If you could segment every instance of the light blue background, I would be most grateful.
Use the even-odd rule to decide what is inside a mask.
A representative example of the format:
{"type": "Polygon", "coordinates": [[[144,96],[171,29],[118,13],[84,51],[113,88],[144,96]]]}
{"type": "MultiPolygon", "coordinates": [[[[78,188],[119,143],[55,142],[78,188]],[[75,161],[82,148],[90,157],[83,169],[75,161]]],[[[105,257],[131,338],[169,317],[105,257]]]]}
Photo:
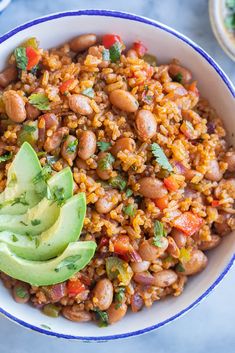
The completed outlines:
{"type": "MultiPolygon", "coordinates": [[[[199,306],[190,313],[170,325],[159,330],[139,337],[113,343],[87,344],[76,342],[71,342],[43,336],[37,333],[28,331],[21,327],[17,326],[4,318],[0,316],[0,353],[49,353],[53,352],[60,353],[73,353],[77,352],[96,353],[116,352],[127,353],[140,353],[144,351],[148,353],[156,352],[161,353],[169,352],[178,353],[235,353],[235,332],[234,328],[235,306],[235,285],[234,280],[235,269],[233,268],[228,275],[215,291],[199,306]]],[[[163,22],[173,27],[188,36],[195,41],[214,57],[235,84],[235,76],[234,63],[225,55],[216,42],[210,27],[206,0],[70,0],[15,0],[5,12],[0,17],[0,35],[18,25],[33,18],[53,12],[71,9],[102,8],[126,11],[153,18],[163,22]]]]}

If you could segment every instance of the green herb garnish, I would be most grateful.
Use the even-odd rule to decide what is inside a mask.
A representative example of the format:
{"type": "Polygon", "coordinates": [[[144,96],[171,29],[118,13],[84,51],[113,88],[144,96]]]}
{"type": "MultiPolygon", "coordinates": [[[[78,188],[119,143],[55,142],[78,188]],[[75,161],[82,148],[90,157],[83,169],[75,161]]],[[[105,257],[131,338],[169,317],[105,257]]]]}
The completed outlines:
{"type": "Polygon", "coordinates": [[[36,226],[40,224],[41,222],[41,220],[37,219],[35,219],[31,221],[31,224],[34,226],[36,226]]]}
{"type": "Polygon", "coordinates": [[[47,163],[51,166],[58,161],[59,158],[55,156],[51,156],[47,155],[46,157],[47,161],[47,163]]]}
{"type": "Polygon", "coordinates": [[[55,187],[51,189],[48,186],[47,191],[47,198],[48,200],[52,200],[53,202],[57,202],[58,206],[62,206],[65,202],[65,197],[64,188],[62,187],[55,187]]]}
{"type": "Polygon", "coordinates": [[[167,235],[163,225],[160,221],[156,221],[154,224],[154,230],[153,245],[156,245],[154,246],[162,248],[162,241],[161,243],[162,237],[165,237],[167,235]]]}
{"type": "Polygon", "coordinates": [[[50,328],[49,326],[45,324],[41,324],[41,327],[46,329],[51,330],[51,326],[50,328]]]}
{"type": "Polygon", "coordinates": [[[52,170],[50,165],[45,165],[42,169],[33,179],[33,183],[36,184],[42,181],[47,182],[47,181],[51,176],[52,170]]]}
{"type": "Polygon", "coordinates": [[[18,240],[18,239],[15,234],[12,234],[12,240],[13,242],[17,242],[18,240]]]}
{"type": "Polygon", "coordinates": [[[108,316],[107,312],[103,311],[99,310],[101,309],[95,308],[92,310],[95,312],[97,321],[98,321],[99,327],[107,327],[108,325],[108,316]]]}
{"type": "Polygon", "coordinates": [[[120,176],[119,175],[115,177],[114,177],[110,179],[109,178],[109,183],[113,188],[117,188],[121,190],[119,191],[123,191],[126,187],[126,183],[127,184],[125,180],[120,176]]]}
{"type": "Polygon", "coordinates": [[[22,130],[28,133],[32,133],[36,131],[38,129],[34,126],[28,125],[23,125],[22,128],[22,130]]]}
{"type": "Polygon", "coordinates": [[[19,222],[25,226],[28,226],[28,224],[23,221],[21,221],[19,222]]]}
{"type": "Polygon", "coordinates": [[[29,205],[29,204],[26,200],[26,192],[24,192],[24,193],[20,195],[21,196],[15,198],[11,204],[11,206],[12,206],[19,203],[20,204],[25,205],[29,205]]]}
{"type": "Polygon", "coordinates": [[[110,59],[110,53],[108,49],[104,49],[102,52],[102,59],[105,61],[109,61],[110,59]]]}
{"type": "Polygon", "coordinates": [[[125,297],[125,287],[119,287],[118,290],[115,295],[115,301],[117,302],[116,309],[118,309],[122,303],[125,297]]]}
{"type": "Polygon", "coordinates": [[[99,169],[103,171],[111,168],[112,164],[114,163],[115,159],[112,155],[111,153],[107,153],[105,157],[104,157],[98,161],[98,165],[99,169]]]}
{"type": "Polygon", "coordinates": [[[7,161],[11,159],[12,159],[13,155],[12,152],[10,152],[5,154],[1,156],[0,157],[0,163],[3,162],[7,161]]]}
{"type": "Polygon", "coordinates": [[[133,192],[129,187],[126,191],[126,196],[129,197],[133,194],[133,192]]]}
{"type": "Polygon", "coordinates": [[[123,210],[125,214],[131,217],[133,217],[135,214],[137,210],[136,209],[136,205],[134,204],[130,204],[128,205],[123,207],[123,210]]]}
{"type": "Polygon", "coordinates": [[[179,272],[185,272],[185,270],[182,264],[180,263],[178,263],[176,267],[176,270],[179,272]]]}
{"type": "Polygon", "coordinates": [[[120,42],[119,43],[118,41],[114,43],[109,49],[110,58],[111,62],[117,62],[120,58],[121,54],[121,50],[122,46],[120,42]]]}
{"type": "Polygon", "coordinates": [[[30,104],[32,104],[32,105],[40,110],[49,110],[50,108],[50,103],[48,98],[45,94],[41,93],[36,93],[31,95],[30,95],[28,99],[30,104]]]}
{"type": "Polygon", "coordinates": [[[27,297],[28,294],[26,290],[22,287],[17,287],[15,291],[15,292],[18,297],[23,299],[27,297]]]}
{"type": "Polygon", "coordinates": [[[78,140],[77,139],[72,141],[68,144],[67,149],[68,153],[74,153],[76,150],[78,144],[78,140]]]}
{"type": "Polygon", "coordinates": [[[36,237],[35,240],[35,244],[36,248],[38,248],[40,244],[40,240],[39,237],[36,237]]]}
{"type": "Polygon", "coordinates": [[[151,145],[151,149],[152,153],[156,159],[159,165],[164,169],[168,170],[169,172],[173,171],[173,169],[166,156],[164,152],[160,146],[156,143],[152,143],[151,145]]]}
{"type": "Polygon", "coordinates": [[[181,74],[180,72],[178,73],[173,77],[173,81],[175,81],[181,83],[183,78],[182,72],[181,74]]]}
{"type": "Polygon", "coordinates": [[[108,150],[111,146],[111,143],[103,141],[99,141],[98,140],[97,145],[100,150],[100,151],[104,152],[108,150]]]}
{"type": "Polygon", "coordinates": [[[55,272],[57,272],[62,268],[67,267],[69,269],[76,269],[76,263],[81,257],[81,255],[73,255],[75,256],[70,256],[64,259],[59,263],[55,269],[55,272]]]}
{"type": "Polygon", "coordinates": [[[19,47],[15,49],[14,54],[16,61],[17,68],[18,68],[25,71],[27,67],[28,61],[28,59],[26,55],[26,48],[22,47],[19,47]]]}
{"type": "Polygon", "coordinates": [[[90,87],[86,89],[81,92],[82,94],[90,98],[94,98],[95,94],[94,89],[91,87],[90,87]]]}

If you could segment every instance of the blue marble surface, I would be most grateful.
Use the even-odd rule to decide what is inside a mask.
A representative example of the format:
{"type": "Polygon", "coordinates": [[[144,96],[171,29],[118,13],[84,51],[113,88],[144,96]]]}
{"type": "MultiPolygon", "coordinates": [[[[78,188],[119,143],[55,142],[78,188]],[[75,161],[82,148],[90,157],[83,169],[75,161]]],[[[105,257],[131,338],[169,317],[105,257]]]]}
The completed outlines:
{"type": "MultiPolygon", "coordinates": [[[[234,318],[235,314],[235,285],[234,281],[235,270],[234,267],[216,290],[199,306],[190,313],[170,325],[159,330],[139,337],[113,343],[89,344],[60,340],[43,336],[20,327],[0,316],[0,353],[49,353],[53,351],[57,353],[73,353],[77,352],[96,353],[112,351],[112,353],[128,353],[132,352],[139,353],[143,351],[163,353],[167,352],[182,353],[220,353],[235,353],[235,348],[234,318]]],[[[49,13],[66,10],[92,8],[102,8],[126,11],[153,18],[165,23],[173,27],[188,36],[195,41],[214,57],[235,84],[235,75],[234,64],[223,52],[214,38],[209,22],[207,4],[207,0],[128,0],[58,0],[54,1],[46,0],[13,0],[10,6],[0,17],[0,35],[18,25],[24,22],[49,13]]]]}

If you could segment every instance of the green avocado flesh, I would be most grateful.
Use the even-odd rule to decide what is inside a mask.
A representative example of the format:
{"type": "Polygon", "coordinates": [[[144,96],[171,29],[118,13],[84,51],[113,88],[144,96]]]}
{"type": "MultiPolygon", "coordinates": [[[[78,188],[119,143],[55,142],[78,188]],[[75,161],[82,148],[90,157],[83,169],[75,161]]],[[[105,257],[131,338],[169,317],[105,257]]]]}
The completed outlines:
{"type": "Polygon", "coordinates": [[[42,199],[42,195],[35,189],[35,185],[33,184],[33,180],[38,174],[42,169],[39,161],[37,155],[31,146],[26,141],[21,147],[19,151],[15,157],[8,171],[7,180],[7,185],[4,191],[0,195],[0,214],[9,214],[13,215],[22,214],[26,212],[29,208],[35,206],[42,199]]]}
{"type": "Polygon", "coordinates": [[[68,279],[87,265],[94,255],[96,247],[96,243],[92,241],[80,242],[70,243],[61,255],[49,261],[31,261],[20,258],[12,251],[9,248],[6,244],[0,242],[0,270],[5,273],[14,278],[37,286],[50,285],[62,282],[68,279]]]}
{"type": "Polygon", "coordinates": [[[74,196],[68,200],[61,208],[60,214],[57,220],[53,225],[53,226],[38,236],[32,237],[21,235],[7,231],[0,232],[0,242],[6,243],[12,251],[14,251],[16,255],[29,260],[47,260],[56,256],[62,252],[70,242],[75,242],[79,238],[86,212],[86,202],[84,192],[74,196]]]}
{"type": "MultiPolygon", "coordinates": [[[[39,234],[47,229],[53,225],[58,217],[60,212],[60,206],[55,202],[53,202],[45,197],[35,206],[27,211],[26,214],[20,215],[0,215],[0,231],[6,230],[17,233],[24,234],[35,235],[39,234]]],[[[64,168],[61,172],[57,173],[48,180],[47,185],[50,190],[52,190],[55,188],[63,188],[63,196],[65,200],[71,197],[73,193],[73,177],[70,168],[64,168]]]]}

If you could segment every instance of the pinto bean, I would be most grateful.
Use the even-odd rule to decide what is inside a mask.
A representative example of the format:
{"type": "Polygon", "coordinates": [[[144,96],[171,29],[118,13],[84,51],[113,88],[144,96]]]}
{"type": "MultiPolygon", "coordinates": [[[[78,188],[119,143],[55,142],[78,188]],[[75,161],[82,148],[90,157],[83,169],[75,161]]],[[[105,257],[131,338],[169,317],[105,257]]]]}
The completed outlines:
{"type": "Polygon", "coordinates": [[[235,198],[235,178],[231,178],[227,179],[222,179],[219,183],[215,190],[215,195],[218,199],[223,190],[226,190],[229,196],[233,198],[235,198]]]}
{"type": "Polygon", "coordinates": [[[123,303],[117,307],[117,304],[113,302],[107,311],[109,324],[111,324],[115,323],[119,321],[126,315],[127,309],[127,305],[124,303],[123,303]]]}
{"type": "Polygon", "coordinates": [[[98,281],[93,291],[93,295],[92,300],[95,306],[99,308],[101,310],[107,310],[110,306],[112,302],[113,298],[113,287],[112,283],[109,279],[105,278],[98,281]]]}
{"type": "Polygon", "coordinates": [[[92,316],[89,312],[81,310],[75,310],[77,309],[73,306],[66,306],[62,309],[62,313],[65,318],[71,321],[78,322],[85,322],[90,321],[92,320],[92,316]]]}
{"type": "Polygon", "coordinates": [[[138,136],[141,141],[145,141],[149,140],[156,135],[157,129],[157,124],[156,120],[154,116],[149,110],[142,109],[137,112],[135,122],[136,129],[138,136]]]}
{"type": "Polygon", "coordinates": [[[205,175],[206,178],[212,181],[219,181],[222,177],[223,175],[219,168],[219,165],[217,160],[215,159],[213,160],[211,160],[211,162],[209,164],[208,170],[205,175]]]}
{"type": "Polygon", "coordinates": [[[230,151],[226,153],[224,160],[228,165],[228,171],[231,172],[235,172],[235,151],[230,151]]]}
{"type": "Polygon", "coordinates": [[[83,131],[79,139],[78,148],[78,155],[82,160],[86,160],[92,156],[95,153],[96,149],[96,136],[93,131],[87,130],[88,131],[83,131]]]}
{"type": "Polygon", "coordinates": [[[173,228],[170,235],[171,235],[171,236],[174,240],[176,244],[179,247],[177,248],[181,248],[185,246],[186,244],[187,239],[184,233],[179,230],[178,230],[175,228],[173,228]]]}
{"type": "Polygon", "coordinates": [[[25,106],[27,119],[29,120],[33,120],[37,119],[40,114],[40,110],[38,109],[28,102],[27,102],[25,106]]]}
{"type": "Polygon", "coordinates": [[[76,37],[71,40],[69,44],[72,51],[77,52],[81,52],[87,49],[92,46],[96,43],[97,39],[96,35],[92,33],[88,34],[84,34],[76,37]]]}
{"type": "Polygon", "coordinates": [[[190,254],[191,257],[189,261],[183,263],[184,272],[182,273],[185,275],[193,275],[202,271],[207,265],[208,260],[205,254],[200,250],[194,249],[196,250],[192,250],[190,254]]]}
{"type": "Polygon", "coordinates": [[[112,164],[110,162],[104,169],[102,161],[103,163],[103,161],[108,159],[109,157],[109,153],[105,152],[100,152],[98,155],[98,161],[97,159],[98,166],[96,170],[96,172],[99,178],[100,178],[103,180],[107,180],[110,178],[113,168],[112,164]]]}
{"type": "Polygon", "coordinates": [[[222,237],[228,235],[231,231],[231,227],[230,229],[229,223],[228,223],[231,218],[231,215],[223,212],[224,213],[220,213],[220,214],[217,221],[216,222],[215,221],[213,225],[217,234],[222,237]]]}
{"type": "Polygon", "coordinates": [[[52,136],[47,137],[47,138],[44,144],[44,148],[46,152],[50,152],[55,149],[59,147],[62,142],[63,138],[69,133],[69,129],[66,127],[61,127],[55,132],[54,132],[52,136]]]}
{"type": "Polygon", "coordinates": [[[78,141],[76,137],[72,135],[68,135],[66,139],[63,143],[61,150],[61,154],[63,158],[67,161],[70,166],[72,166],[73,162],[76,157],[77,153],[77,145],[78,141]]]}
{"type": "Polygon", "coordinates": [[[74,94],[70,96],[69,95],[68,101],[70,109],[74,112],[83,115],[89,115],[93,113],[93,110],[90,104],[90,98],[80,94],[74,94]]]}
{"type": "Polygon", "coordinates": [[[9,84],[17,79],[18,71],[17,73],[17,68],[14,66],[10,66],[8,67],[0,73],[0,86],[3,88],[7,87],[9,84]]]}
{"type": "Polygon", "coordinates": [[[167,190],[164,185],[162,181],[156,178],[152,177],[142,177],[138,182],[140,186],[139,191],[139,193],[145,197],[153,199],[155,199],[163,197],[166,195],[167,195],[167,190]]]}
{"type": "Polygon", "coordinates": [[[116,157],[118,153],[118,152],[127,150],[130,152],[134,152],[136,148],[136,146],[135,142],[132,138],[126,137],[120,137],[115,143],[111,149],[111,153],[116,157]]]}
{"type": "Polygon", "coordinates": [[[179,65],[175,64],[170,64],[168,70],[169,73],[172,78],[173,78],[179,74],[181,75],[182,79],[181,78],[181,83],[185,84],[191,81],[192,80],[192,76],[191,72],[187,69],[179,65]]]}
{"type": "Polygon", "coordinates": [[[23,122],[26,118],[25,102],[24,101],[22,97],[16,92],[12,90],[11,90],[4,92],[3,97],[3,103],[4,101],[6,113],[11,120],[17,123],[19,123],[23,122]]]}
{"type": "Polygon", "coordinates": [[[76,167],[79,169],[83,169],[85,170],[89,169],[89,168],[85,161],[79,158],[77,158],[75,162],[76,163],[76,167]]]}
{"type": "Polygon", "coordinates": [[[199,247],[199,249],[204,251],[212,249],[218,246],[222,239],[217,235],[211,235],[211,240],[207,241],[205,241],[201,242],[201,243],[199,247]]]}
{"type": "Polygon", "coordinates": [[[187,94],[188,93],[184,86],[179,83],[175,82],[167,82],[163,84],[163,90],[167,93],[173,92],[177,95],[179,96],[183,96],[187,94]]]}
{"type": "Polygon", "coordinates": [[[164,288],[170,286],[175,283],[178,277],[176,273],[174,271],[170,270],[163,270],[158,272],[154,274],[153,274],[155,281],[155,285],[158,287],[164,288]]]}
{"type": "Polygon", "coordinates": [[[120,200],[120,196],[117,190],[108,190],[103,197],[99,198],[97,202],[95,204],[96,211],[101,214],[106,214],[110,212],[117,204],[120,200]]]}
{"type": "Polygon", "coordinates": [[[143,272],[147,271],[150,265],[150,262],[148,261],[142,261],[140,262],[132,262],[131,265],[133,272],[137,273],[142,272],[143,272]]]}
{"type": "Polygon", "coordinates": [[[153,245],[153,240],[151,237],[149,240],[145,240],[140,243],[139,250],[138,250],[140,257],[141,255],[142,260],[152,262],[154,261],[164,253],[168,246],[168,242],[167,238],[163,237],[161,239],[161,247],[156,247],[158,246],[153,245]]]}
{"type": "Polygon", "coordinates": [[[15,284],[13,288],[13,296],[16,302],[19,303],[23,303],[23,304],[28,302],[30,298],[29,287],[29,285],[25,283],[21,282],[20,284],[19,282],[15,284]]]}
{"type": "Polygon", "coordinates": [[[135,97],[130,93],[127,91],[121,89],[117,89],[112,91],[109,96],[110,102],[119,109],[129,113],[134,112],[135,112],[138,110],[139,104],[135,97]]]}

